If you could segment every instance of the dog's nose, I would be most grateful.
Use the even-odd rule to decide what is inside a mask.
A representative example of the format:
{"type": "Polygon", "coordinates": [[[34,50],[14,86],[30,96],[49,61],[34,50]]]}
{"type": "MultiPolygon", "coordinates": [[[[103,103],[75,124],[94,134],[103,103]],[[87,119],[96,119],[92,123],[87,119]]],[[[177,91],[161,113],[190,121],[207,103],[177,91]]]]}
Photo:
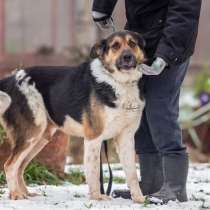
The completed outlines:
{"type": "Polygon", "coordinates": [[[130,54],[124,54],[123,56],[123,60],[126,62],[130,62],[132,58],[132,55],[130,54]]]}
{"type": "Polygon", "coordinates": [[[137,67],[136,66],[136,60],[134,55],[129,50],[125,50],[117,60],[116,63],[117,61],[117,65],[119,69],[129,70],[129,69],[137,67]]]}

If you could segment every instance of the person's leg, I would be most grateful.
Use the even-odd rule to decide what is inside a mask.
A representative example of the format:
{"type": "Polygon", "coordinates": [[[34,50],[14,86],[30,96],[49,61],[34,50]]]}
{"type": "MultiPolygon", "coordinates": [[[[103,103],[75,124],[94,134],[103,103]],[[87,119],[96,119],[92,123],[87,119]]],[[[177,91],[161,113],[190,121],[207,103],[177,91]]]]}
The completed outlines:
{"type": "Polygon", "coordinates": [[[162,157],[161,155],[154,144],[148,124],[148,122],[146,114],[146,108],[143,113],[142,118],[139,129],[137,131],[135,135],[135,145],[136,153],[137,153],[139,157],[140,169],[141,180],[140,184],[143,194],[146,195],[154,193],[158,191],[161,187],[163,183],[163,178],[162,161],[162,157]]]}
{"type": "MultiPolygon", "coordinates": [[[[136,131],[135,138],[135,149],[137,154],[142,154],[155,153],[159,153],[157,149],[157,148],[153,142],[152,138],[148,124],[148,122],[146,114],[146,106],[145,109],[143,111],[141,121],[138,130],[136,131]]],[[[146,85],[146,80],[145,83],[146,85]]]]}
{"type": "Polygon", "coordinates": [[[179,66],[175,66],[165,69],[161,75],[157,76],[151,76],[147,78],[146,89],[146,115],[148,122],[149,127],[152,137],[154,144],[162,155],[163,159],[163,172],[164,182],[159,192],[153,194],[151,199],[154,203],[161,202],[165,203],[171,200],[187,201],[186,190],[186,183],[188,168],[188,159],[185,148],[182,143],[182,139],[181,130],[179,126],[177,121],[179,112],[179,101],[180,87],[184,78],[189,63],[188,61],[179,66]],[[180,171],[178,177],[174,170],[180,171]]]}

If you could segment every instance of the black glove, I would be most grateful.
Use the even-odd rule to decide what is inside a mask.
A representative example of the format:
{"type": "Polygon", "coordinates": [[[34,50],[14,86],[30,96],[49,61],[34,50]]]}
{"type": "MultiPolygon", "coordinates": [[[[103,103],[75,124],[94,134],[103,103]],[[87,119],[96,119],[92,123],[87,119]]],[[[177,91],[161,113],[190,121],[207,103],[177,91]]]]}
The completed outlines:
{"type": "Polygon", "coordinates": [[[114,28],[114,25],[112,17],[111,17],[106,14],[94,11],[92,11],[92,15],[93,19],[101,30],[112,29],[114,28]]]}

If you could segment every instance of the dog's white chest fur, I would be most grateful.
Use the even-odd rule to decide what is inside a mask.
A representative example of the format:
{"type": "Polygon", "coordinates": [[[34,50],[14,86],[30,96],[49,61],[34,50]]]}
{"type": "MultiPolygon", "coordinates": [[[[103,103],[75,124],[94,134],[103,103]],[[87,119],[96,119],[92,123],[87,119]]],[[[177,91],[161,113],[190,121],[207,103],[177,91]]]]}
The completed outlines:
{"type": "Polygon", "coordinates": [[[123,128],[124,129],[129,127],[129,126],[133,127],[133,125],[137,129],[140,122],[142,112],[144,107],[144,103],[139,97],[139,91],[137,85],[138,84],[128,84],[126,85],[120,85],[116,90],[115,89],[117,98],[116,103],[116,107],[114,108],[109,107],[105,107],[105,127],[103,135],[104,135],[104,138],[111,138],[117,136],[115,135],[119,135],[123,128]]]}
{"type": "Polygon", "coordinates": [[[137,82],[140,77],[142,76],[141,73],[134,69],[131,77],[131,74],[124,74],[124,78],[130,78],[133,79],[124,83],[117,81],[107,74],[107,70],[105,70],[100,61],[96,59],[96,60],[92,62],[91,67],[92,73],[98,82],[104,82],[110,85],[113,89],[117,98],[115,102],[116,106],[115,108],[105,106],[105,118],[104,120],[105,126],[103,134],[102,133],[103,138],[112,138],[119,134],[124,128],[128,127],[132,124],[134,125],[130,127],[134,127],[137,129],[139,125],[141,117],[142,112],[144,107],[144,102],[140,98],[139,90],[137,82]]]}

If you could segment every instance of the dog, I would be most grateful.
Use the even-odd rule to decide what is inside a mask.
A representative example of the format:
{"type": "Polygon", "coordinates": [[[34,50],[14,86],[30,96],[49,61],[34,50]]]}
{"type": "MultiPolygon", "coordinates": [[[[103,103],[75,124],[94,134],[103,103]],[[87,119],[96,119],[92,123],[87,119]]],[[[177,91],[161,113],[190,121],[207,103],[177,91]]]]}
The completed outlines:
{"type": "Polygon", "coordinates": [[[126,179],[133,201],[140,203],[144,202],[144,198],[139,187],[135,164],[134,135],[139,125],[145,102],[142,97],[142,94],[139,88],[139,82],[142,77],[142,73],[137,66],[145,61],[144,44],[143,38],[138,34],[134,32],[124,31],[120,31],[112,34],[94,45],[91,50],[90,55],[90,60],[78,66],[72,67],[67,66],[61,67],[57,66],[51,67],[46,67],[40,66],[17,70],[9,76],[0,81],[0,121],[6,132],[12,149],[12,153],[6,162],[4,166],[6,177],[11,199],[23,199],[33,195],[27,189],[23,177],[24,170],[29,163],[48,143],[58,129],[67,134],[82,137],[84,138],[84,164],[86,179],[89,189],[90,199],[99,200],[107,200],[111,197],[100,193],[99,171],[101,145],[104,139],[114,139],[119,157],[126,175],[126,179]]]}

